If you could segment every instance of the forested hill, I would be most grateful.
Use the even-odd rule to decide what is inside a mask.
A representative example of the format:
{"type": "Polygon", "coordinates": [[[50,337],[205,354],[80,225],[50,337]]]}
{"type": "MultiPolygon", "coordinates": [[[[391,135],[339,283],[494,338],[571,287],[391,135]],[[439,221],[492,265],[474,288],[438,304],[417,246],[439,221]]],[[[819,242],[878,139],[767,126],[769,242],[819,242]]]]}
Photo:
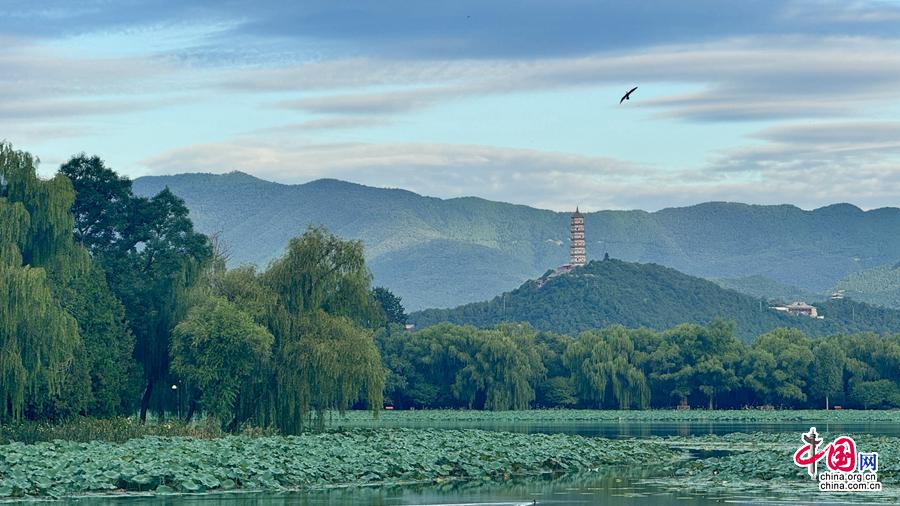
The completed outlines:
{"type": "MultiPolygon", "coordinates": [[[[167,186],[186,201],[197,229],[207,233],[219,233],[231,253],[230,265],[253,263],[263,266],[280,254],[290,238],[299,235],[311,224],[320,224],[342,237],[363,240],[376,285],[384,285],[402,297],[406,308],[450,307],[487,298],[512,289],[567,261],[569,214],[474,198],[436,199],[397,189],[381,189],[333,180],[321,180],[299,185],[285,185],[264,181],[239,172],[221,175],[189,174],[140,178],[133,183],[136,194],[148,196],[167,186]]],[[[728,203],[709,203],[689,207],[667,209],[650,213],[642,211],[604,211],[585,214],[588,259],[600,259],[607,251],[613,258],[662,264],[704,278],[737,278],[759,276],[821,294],[853,272],[900,261],[900,209],[888,208],[865,212],[846,203],[809,211],[790,206],[758,206],[728,203]]]]}
{"type": "Polygon", "coordinates": [[[564,275],[548,278],[542,287],[538,281],[528,281],[517,289],[486,302],[468,304],[452,309],[432,309],[410,314],[410,321],[420,327],[443,322],[489,327],[501,322],[528,322],[537,329],[572,334],[585,330],[619,324],[629,327],[646,327],[662,330],[684,322],[706,324],[718,317],[735,322],[737,334],[746,340],[777,327],[797,327],[814,336],[863,331],[900,332],[900,311],[877,308],[849,300],[815,303],[824,320],[782,314],[769,309],[766,301],[723,288],[712,282],[684,274],[673,269],[653,264],[640,264],[611,259],[604,261],[593,261],[564,275]]]}

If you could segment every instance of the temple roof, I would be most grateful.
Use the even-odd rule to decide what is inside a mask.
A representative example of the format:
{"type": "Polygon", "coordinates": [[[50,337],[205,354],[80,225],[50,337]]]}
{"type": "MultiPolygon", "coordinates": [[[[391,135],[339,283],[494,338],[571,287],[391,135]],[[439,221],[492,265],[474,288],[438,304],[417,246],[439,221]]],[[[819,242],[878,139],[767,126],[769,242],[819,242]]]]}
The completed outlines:
{"type": "Polygon", "coordinates": [[[577,205],[575,213],[571,216],[576,217],[583,217],[583,216],[579,211],[578,207],[577,205]]]}

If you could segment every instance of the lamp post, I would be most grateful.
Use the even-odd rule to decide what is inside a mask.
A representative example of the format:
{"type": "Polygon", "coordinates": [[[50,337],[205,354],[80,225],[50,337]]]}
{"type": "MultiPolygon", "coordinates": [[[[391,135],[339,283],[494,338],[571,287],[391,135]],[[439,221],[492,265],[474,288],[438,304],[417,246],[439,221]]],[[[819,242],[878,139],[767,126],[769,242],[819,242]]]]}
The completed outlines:
{"type": "Polygon", "coordinates": [[[172,384],[171,389],[171,390],[177,394],[177,412],[179,420],[180,420],[181,414],[180,391],[178,388],[177,384],[172,384]]]}

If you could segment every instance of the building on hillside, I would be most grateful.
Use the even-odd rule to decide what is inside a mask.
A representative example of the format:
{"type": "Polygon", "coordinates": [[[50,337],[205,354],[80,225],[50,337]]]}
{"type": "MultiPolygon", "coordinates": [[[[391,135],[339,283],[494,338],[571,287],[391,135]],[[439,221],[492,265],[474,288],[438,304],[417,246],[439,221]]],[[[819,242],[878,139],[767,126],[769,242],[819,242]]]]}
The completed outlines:
{"type": "Polygon", "coordinates": [[[781,312],[787,313],[792,315],[805,316],[818,319],[823,319],[824,317],[817,315],[817,309],[813,306],[801,301],[797,301],[790,304],[771,307],[771,309],[781,312]]]}
{"type": "Polygon", "coordinates": [[[845,290],[841,289],[839,289],[832,293],[830,297],[831,300],[843,300],[845,297],[845,290]]]}
{"type": "Polygon", "coordinates": [[[571,215],[570,224],[570,259],[569,263],[562,265],[553,271],[546,274],[537,280],[538,287],[542,287],[548,280],[557,276],[568,273],[577,267],[583,267],[586,263],[585,233],[584,224],[584,218],[577,206],[575,213],[571,215]]]}

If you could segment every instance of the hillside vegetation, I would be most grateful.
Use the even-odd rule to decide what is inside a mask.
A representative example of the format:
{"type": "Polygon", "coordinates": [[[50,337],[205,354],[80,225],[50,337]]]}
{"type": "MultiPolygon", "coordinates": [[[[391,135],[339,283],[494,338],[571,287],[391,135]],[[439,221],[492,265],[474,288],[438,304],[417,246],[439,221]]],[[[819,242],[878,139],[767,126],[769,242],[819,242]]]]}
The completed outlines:
{"type": "Polygon", "coordinates": [[[857,300],[876,305],[894,308],[900,308],[900,263],[892,263],[851,274],[836,285],[835,289],[844,290],[846,296],[857,300]]]}
{"type": "Polygon", "coordinates": [[[794,286],[788,285],[760,275],[754,275],[737,278],[712,278],[711,281],[724,288],[767,300],[785,302],[819,300],[825,298],[824,294],[817,294],[794,286]]]}
{"type": "Polygon", "coordinates": [[[490,327],[502,322],[527,322],[539,330],[575,334],[581,331],[620,324],[630,328],[645,327],[660,330],[682,323],[706,324],[718,318],[735,322],[737,335],[745,340],[778,327],[796,327],[813,336],[865,331],[900,332],[900,311],[878,308],[849,300],[816,303],[819,313],[825,317],[821,320],[782,314],[769,309],[767,301],[723,288],[712,282],[684,274],[673,269],[653,264],[640,264],[611,259],[604,261],[594,261],[565,275],[548,279],[543,286],[537,281],[529,281],[512,291],[498,296],[489,301],[463,305],[453,309],[431,309],[411,314],[410,321],[421,327],[443,322],[490,327]]]}
{"type": "MultiPolygon", "coordinates": [[[[239,172],[221,175],[191,174],[139,178],[134,184],[135,193],[146,196],[155,194],[167,186],[186,202],[196,227],[204,233],[218,233],[230,252],[230,266],[252,263],[262,267],[282,254],[289,239],[302,233],[310,225],[322,225],[343,238],[362,240],[376,285],[386,286],[403,298],[406,308],[448,307],[493,297],[568,261],[568,214],[474,198],[436,199],[403,190],[374,188],[333,180],[321,180],[299,185],[285,185],[264,181],[239,172]]],[[[845,203],[808,212],[793,206],[760,206],[716,202],[649,213],[642,211],[604,211],[585,214],[588,259],[601,259],[605,253],[626,260],[665,265],[704,278],[737,278],[757,275],[817,293],[826,291],[851,273],[900,260],[900,209],[888,208],[865,212],[845,203]]]]}

